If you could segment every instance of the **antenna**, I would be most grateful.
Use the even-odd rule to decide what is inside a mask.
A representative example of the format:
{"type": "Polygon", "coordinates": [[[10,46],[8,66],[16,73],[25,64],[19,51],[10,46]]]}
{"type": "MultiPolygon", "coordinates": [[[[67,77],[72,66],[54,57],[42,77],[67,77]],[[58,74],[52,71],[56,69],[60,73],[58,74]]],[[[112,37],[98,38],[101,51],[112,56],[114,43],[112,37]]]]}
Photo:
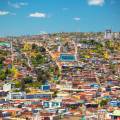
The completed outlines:
{"type": "Polygon", "coordinates": [[[13,67],[13,48],[12,37],[10,42],[11,46],[11,55],[12,65],[13,67]]]}

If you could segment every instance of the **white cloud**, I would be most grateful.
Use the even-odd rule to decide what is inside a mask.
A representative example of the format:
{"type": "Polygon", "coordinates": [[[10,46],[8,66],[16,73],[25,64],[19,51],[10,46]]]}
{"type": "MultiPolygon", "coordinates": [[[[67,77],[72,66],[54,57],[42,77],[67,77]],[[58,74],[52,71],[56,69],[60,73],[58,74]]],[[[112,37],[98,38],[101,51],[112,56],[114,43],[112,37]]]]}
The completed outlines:
{"type": "Polygon", "coordinates": [[[105,0],[88,0],[88,4],[90,5],[99,6],[103,6],[103,5],[105,2],[105,0]]]}
{"type": "Polygon", "coordinates": [[[9,14],[9,11],[0,11],[0,16],[4,16],[9,14]]]}
{"type": "Polygon", "coordinates": [[[0,9],[0,16],[10,15],[14,15],[15,17],[16,13],[14,13],[7,11],[1,11],[0,9]]]}
{"type": "Polygon", "coordinates": [[[46,18],[48,16],[44,13],[36,12],[35,13],[31,13],[29,16],[29,17],[42,18],[46,18]]]}
{"type": "Polygon", "coordinates": [[[76,20],[74,21],[80,21],[80,17],[76,17],[72,19],[76,20]]]}
{"type": "Polygon", "coordinates": [[[17,9],[22,7],[23,6],[27,6],[29,4],[24,2],[16,3],[12,3],[8,1],[8,5],[12,7],[17,9]]]}

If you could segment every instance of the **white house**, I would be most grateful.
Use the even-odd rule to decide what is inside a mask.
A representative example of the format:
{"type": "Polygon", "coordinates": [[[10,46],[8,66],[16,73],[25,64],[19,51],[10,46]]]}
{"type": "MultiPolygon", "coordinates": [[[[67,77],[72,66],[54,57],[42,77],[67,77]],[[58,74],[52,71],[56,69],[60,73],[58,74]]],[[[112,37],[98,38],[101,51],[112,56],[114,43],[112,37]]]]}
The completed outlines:
{"type": "Polygon", "coordinates": [[[7,96],[7,99],[26,99],[26,92],[9,92],[7,96]]]}
{"type": "Polygon", "coordinates": [[[10,91],[15,88],[15,84],[13,83],[5,83],[3,86],[3,91],[10,91]]]}

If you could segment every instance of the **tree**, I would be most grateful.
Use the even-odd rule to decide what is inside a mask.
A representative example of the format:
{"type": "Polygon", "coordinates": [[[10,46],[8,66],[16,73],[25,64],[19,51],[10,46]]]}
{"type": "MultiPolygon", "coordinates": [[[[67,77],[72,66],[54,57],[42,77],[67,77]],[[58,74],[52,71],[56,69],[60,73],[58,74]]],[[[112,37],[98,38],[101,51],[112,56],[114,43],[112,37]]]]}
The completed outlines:
{"type": "Polygon", "coordinates": [[[8,75],[12,73],[10,69],[7,68],[5,72],[6,75],[8,75]]]}
{"type": "Polygon", "coordinates": [[[60,75],[60,71],[58,66],[56,66],[55,65],[54,69],[53,73],[54,71],[53,75],[59,77],[60,75]]]}
{"type": "Polygon", "coordinates": [[[24,78],[23,77],[25,84],[27,84],[34,82],[33,81],[33,80],[32,76],[28,76],[24,78]]]}
{"type": "Polygon", "coordinates": [[[104,59],[108,60],[109,59],[109,55],[107,51],[105,51],[104,54],[104,59]]]}
{"type": "Polygon", "coordinates": [[[47,80],[51,79],[50,78],[50,75],[48,70],[46,70],[38,69],[37,72],[37,81],[43,83],[41,84],[45,84],[47,80]]]}
{"type": "Polygon", "coordinates": [[[53,98],[57,97],[58,91],[54,91],[54,94],[52,96],[53,98]]]}
{"type": "Polygon", "coordinates": [[[36,50],[38,48],[36,44],[32,44],[32,50],[36,50]]]}
{"type": "Polygon", "coordinates": [[[100,106],[103,107],[106,105],[107,105],[108,101],[107,99],[103,99],[102,101],[101,99],[100,106]]]}
{"type": "Polygon", "coordinates": [[[24,45],[24,51],[28,51],[31,50],[31,45],[26,42],[24,45]]]}
{"type": "Polygon", "coordinates": [[[46,52],[46,50],[42,45],[40,48],[39,46],[39,51],[42,52],[46,52]]]}
{"type": "Polygon", "coordinates": [[[4,57],[0,57],[0,64],[2,64],[5,59],[4,57]]]}
{"type": "Polygon", "coordinates": [[[1,70],[3,71],[0,71],[0,80],[5,80],[6,78],[6,76],[5,71],[1,70]]]}
{"type": "Polygon", "coordinates": [[[16,88],[20,88],[21,86],[21,82],[19,81],[15,81],[15,86],[16,88]]]}
{"type": "Polygon", "coordinates": [[[40,54],[39,53],[36,57],[32,57],[31,60],[33,65],[36,66],[40,64],[44,64],[45,60],[45,57],[40,54]]]}
{"type": "Polygon", "coordinates": [[[21,79],[21,91],[25,91],[25,83],[24,79],[21,79]]]}

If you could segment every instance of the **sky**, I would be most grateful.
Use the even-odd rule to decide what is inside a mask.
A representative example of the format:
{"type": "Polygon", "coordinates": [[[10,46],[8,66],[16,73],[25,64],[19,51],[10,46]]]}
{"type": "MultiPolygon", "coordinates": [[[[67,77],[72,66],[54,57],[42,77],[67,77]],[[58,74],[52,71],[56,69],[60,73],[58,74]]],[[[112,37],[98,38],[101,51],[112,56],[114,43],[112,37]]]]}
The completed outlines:
{"type": "Polygon", "coordinates": [[[103,32],[107,29],[112,29],[112,31],[119,31],[120,33],[120,0],[0,0],[0,36],[24,35],[32,35],[44,33],[61,32],[103,32]]]}

